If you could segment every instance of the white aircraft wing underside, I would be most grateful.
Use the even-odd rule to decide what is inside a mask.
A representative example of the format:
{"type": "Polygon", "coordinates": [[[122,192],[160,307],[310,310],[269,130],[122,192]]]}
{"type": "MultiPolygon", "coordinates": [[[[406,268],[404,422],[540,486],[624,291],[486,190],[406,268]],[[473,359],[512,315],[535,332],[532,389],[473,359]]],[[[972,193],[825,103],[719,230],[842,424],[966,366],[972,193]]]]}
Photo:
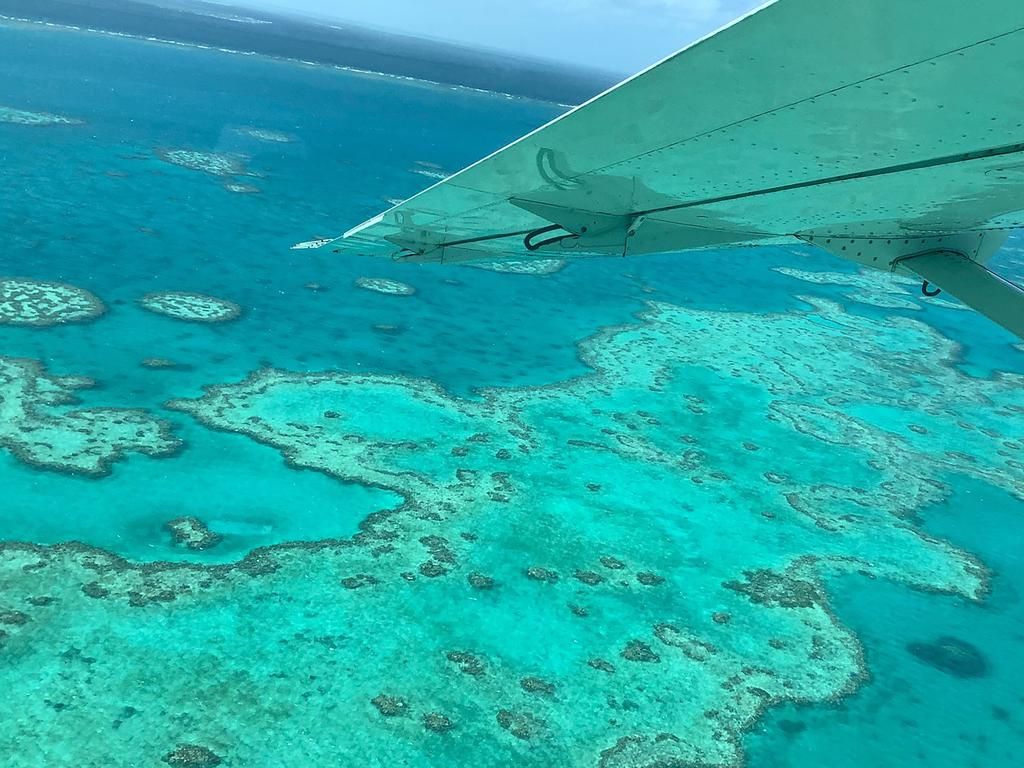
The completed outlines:
{"type": "MultiPolygon", "coordinates": [[[[867,242],[992,232],[994,237],[968,257],[983,262],[1009,229],[1024,226],[1024,7],[1018,0],[866,0],[777,0],[690,46],[512,144],[350,231],[333,245],[415,261],[451,261],[600,254],[636,254],[803,238],[818,244],[836,237],[867,242]]],[[[880,260],[876,251],[870,266],[911,268],[898,252],[880,260]]]]}

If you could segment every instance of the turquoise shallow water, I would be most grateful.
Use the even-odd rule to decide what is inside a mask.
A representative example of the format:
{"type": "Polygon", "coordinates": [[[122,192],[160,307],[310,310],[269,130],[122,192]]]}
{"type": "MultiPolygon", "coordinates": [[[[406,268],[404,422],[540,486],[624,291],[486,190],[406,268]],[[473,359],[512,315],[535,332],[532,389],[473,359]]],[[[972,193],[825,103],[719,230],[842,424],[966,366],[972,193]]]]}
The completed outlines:
{"type": "MultiPolygon", "coordinates": [[[[596,765],[600,766],[1015,765],[1024,741],[1021,596],[1024,474],[1022,355],[1002,332],[959,307],[922,306],[909,288],[799,248],[587,260],[544,275],[405,265],[287,248],[293,243],[335,233],[425,186],[431,173],[455,170],[558,114],[554,105],[382,77],[68,31],[0,25],[0,107],[69,117],[75,124],[0,123],[0,276],[66,283],[96,294],[108,311],[92,321],[35,328],[0,323],[0,541],[0,672],[4,687],[0,747],[12,766],[596,765]],[[146,311],[138,300],[158,290],[206,294],[238,304],[242,317],[219,325],[188,322],[146,311]],[[165,162],[174,149],[241,164],[228,177],[165,162]],[[185,517],[216,535],[195,549],[174,538],[167,524],[185,517]],[[415,287],[413,296],[388,296],[356,287],[358,277],[389,278],[415,287]],[[63,376],[91,377],[76,407],[53,402],[63,376]],[[907,649],[949,637],[967,645],[929,662],[907,649]],[[114,408],[84,427],[70,408],[114,408]],[[91,456],[121,459],[90,473],[91,456]]],[[[997,257],[1010,273],[1024,274],[1017,238],[997,257]]]]}

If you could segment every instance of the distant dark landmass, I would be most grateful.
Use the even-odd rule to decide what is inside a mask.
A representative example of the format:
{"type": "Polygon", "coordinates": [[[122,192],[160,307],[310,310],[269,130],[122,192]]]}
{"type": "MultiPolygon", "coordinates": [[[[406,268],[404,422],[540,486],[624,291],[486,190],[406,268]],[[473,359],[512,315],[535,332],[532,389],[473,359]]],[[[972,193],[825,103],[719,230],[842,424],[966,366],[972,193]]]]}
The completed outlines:
{"type": "Polygon", "coordinates": [[[301,17],[243,8],[183,0],[0,0],[0,15],[135,35],[260,53],[266,55],[363,69],[571,104],[580,103],[612,85],[616,79],[614,75],[456,45],[301,17]]]}

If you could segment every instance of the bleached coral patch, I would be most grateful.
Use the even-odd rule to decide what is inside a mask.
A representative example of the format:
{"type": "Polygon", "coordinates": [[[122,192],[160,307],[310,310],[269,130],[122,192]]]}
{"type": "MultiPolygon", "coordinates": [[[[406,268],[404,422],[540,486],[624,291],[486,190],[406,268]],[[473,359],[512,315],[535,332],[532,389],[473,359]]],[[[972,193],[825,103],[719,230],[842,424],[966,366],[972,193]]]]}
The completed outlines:
{"type": "Polygon", "coordinates": [[[221,323],[236,319],[241,315],[241,307],[233,302],[207,295],[181,292],[157,292],[148,294],[140,300],[140,304],[144,309],[180,320],[205,323],[221,323]]]}
{"type": "Polygon", "coordinates": [[[0,106],[0,124],[8,124],[30,126],[81,125],[84,121],[52,113],[25,110],[4,106],[0,106]]]}
{"type": "Polygon", "coordinates": [[[410,169],[411,172],[434,180],[443,180],[452,175],[444,170],[441,166],[435,163],[426,161],[415,161],[413,168],[410,169]]]}
{"type": "Polygon", "coordinates": [[[534,260],[518,260],[476,263],[467,265],[473,267],[495,272],[511,274],[521,274],[543,276],[556,273],[567,267],[567,261],[560,259],[536,259],[534,260]]]}
{"type": "Polygon", "coordinates": [[[237,132],[245,136],[259,141],[282,144],[293,143],[298,139],[292,135],[284,132],[250,126],[244,126],[236,129],[237,132]]]}
{"type": "Polygon", "coordinates": [[[68,284],[13,277],[0,279],[0,324],[42,327],[68,323],[86,322],[101,315],[107,310],[102,302],[89,291],[68,284]]]}
{"type": "Polygon", "coordinates": [[[397,296],[410,296],[416,294],[416,289],[411,285],[397,281],[383,278],[375,278],[361,277],[356,279],[355,284],[359,288],[383,294],[397,296]]]}
{"type": "Polygon", "coordinates": [[[245,158],[236,154],[209,152],[185,149],[169,149],[159,148],[154,151],[158,158],[168,163],[191,170],[195,170],[222,177],[247,175],[248,171],[245,164],[245,158]]]}
{"type": "Polygon", "coordinates": [[[228,191],[237,194],[258,194],[262,191],[257,187],[249,184],[235,183],[228,183],[223,186],[228,191]]]}

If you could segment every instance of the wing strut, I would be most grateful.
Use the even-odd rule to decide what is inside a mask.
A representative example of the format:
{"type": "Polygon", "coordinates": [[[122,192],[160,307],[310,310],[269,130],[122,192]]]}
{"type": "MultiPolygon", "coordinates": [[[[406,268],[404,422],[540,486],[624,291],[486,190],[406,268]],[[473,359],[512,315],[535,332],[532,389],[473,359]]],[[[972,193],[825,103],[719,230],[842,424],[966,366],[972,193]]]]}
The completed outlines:
{"type": "Polygon", "coordinates": [[[922,277],[928,285],[938,286],[1020,338],[1024,338],[1024,289],[1002,278],[982,265],[959,252],[941,250],[902,258],[897,263],[902,267],[922,277]]]}

